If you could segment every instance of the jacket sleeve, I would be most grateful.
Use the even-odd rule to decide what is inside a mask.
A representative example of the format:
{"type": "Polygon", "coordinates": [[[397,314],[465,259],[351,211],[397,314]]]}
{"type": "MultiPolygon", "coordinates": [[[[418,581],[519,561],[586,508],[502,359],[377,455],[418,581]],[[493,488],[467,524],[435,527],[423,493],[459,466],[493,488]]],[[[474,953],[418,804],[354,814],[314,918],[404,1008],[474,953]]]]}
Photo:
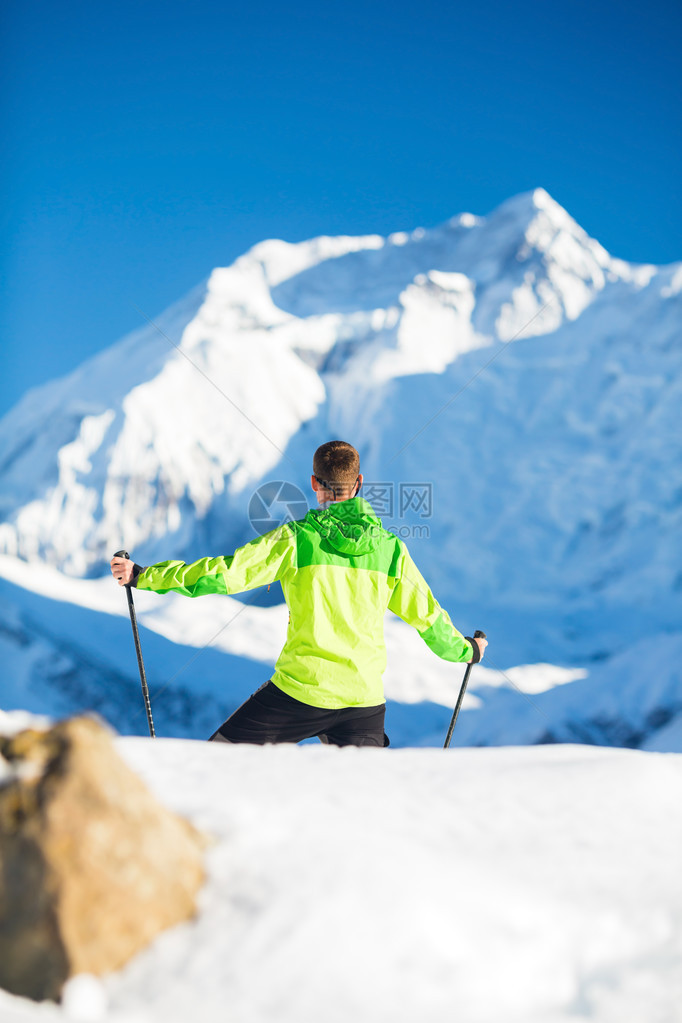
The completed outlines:
{"type": "Polygon", "coordinates": [[[162,562],[143,569],[137,577],[136,588],[161,593],[174,592],[193,597],[209,594],[225,594],[238,593],[277,581],[295,566],[296,545],[293,529],[287,524],[257,538],[237,550],[229,557],[204,558],[189,564],[179,561],[162,562]]]}
{"type": "Polygon", "coordinates": [[[431,650],[444,660],[459,662],[472,660],[474,653],[473,647],[453,625],[448,614],[439,604],[415,564],[405,546],[401,542],[401,551],[395,583],[388,607],[408,624],[414,627],[431,650]]]}

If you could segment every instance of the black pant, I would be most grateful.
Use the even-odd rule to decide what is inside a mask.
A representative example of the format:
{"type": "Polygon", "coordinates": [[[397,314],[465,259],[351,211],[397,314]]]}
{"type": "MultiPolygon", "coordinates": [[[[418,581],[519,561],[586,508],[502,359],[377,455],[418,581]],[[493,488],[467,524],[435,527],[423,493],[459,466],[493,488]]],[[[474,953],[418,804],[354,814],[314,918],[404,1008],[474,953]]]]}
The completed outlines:
{"type": "Polygon", "coordinates": [[[385,705],[328,710],[307,705],[287,695],[269,680],[229,717],[211,737],[212,741],[261,744],[272,743],[296,743],[311,737],[319,737],[322,742],[338,746],[387,746],[389,742],[384,730],[385,705]]]}

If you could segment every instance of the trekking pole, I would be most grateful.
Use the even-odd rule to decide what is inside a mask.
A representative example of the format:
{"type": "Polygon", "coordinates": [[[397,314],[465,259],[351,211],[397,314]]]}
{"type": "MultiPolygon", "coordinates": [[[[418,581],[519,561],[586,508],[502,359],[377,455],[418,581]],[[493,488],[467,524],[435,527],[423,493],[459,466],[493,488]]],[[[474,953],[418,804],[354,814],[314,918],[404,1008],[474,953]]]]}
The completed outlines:
{"type": "MultiPolygon", "coordinates": [[[[139,669],[142,690],[150,733],[150,737],[154,738],[155,734],[148,688],[146,678],[142,655],[134,603],[130,584],[126,584],[125,586],[131,623],[139,669]]],[[[113,557],[120,557],[129,560],[129,555],[127,551],[122,550],[115,553],[113,557]]]]}
{"type": "MultiPolygon", "coordinates": [[[[444,748],[448,748],[451,740],[467,687],[471,670],[473,666],[473,662],[469,662],[467,666],[462,684],[458,698],[445,741],[444,748]]],[[[474,634],[474,638],[479,638],[483,639],[487,638],[485,633],[480,630],[476,630],[474,634]]]]}

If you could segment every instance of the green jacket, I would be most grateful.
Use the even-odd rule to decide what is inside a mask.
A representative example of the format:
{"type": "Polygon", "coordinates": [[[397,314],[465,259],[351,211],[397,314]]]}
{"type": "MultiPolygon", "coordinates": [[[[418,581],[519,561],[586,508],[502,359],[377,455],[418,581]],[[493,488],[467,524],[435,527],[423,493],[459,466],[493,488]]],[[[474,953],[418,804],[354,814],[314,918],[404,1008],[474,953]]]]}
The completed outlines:
{"type": "Polygon", "coordinates": [[[136,581],[137,588],[163,593],[176,592],[193,597],[211,593],[233,594],[279,581],[290,612],[287,638],[271,680],[287,694],[308,705],[328,709],[375,706],[384,702],[382,678],[387,662],[383,623],[386,608],[416,628],[423,640],[441,659],[466,662],[473,657],[472,645],[454,628],[448,615],[437,602],[401,540],[383,527],[367,501],[357,497],[309,512],[303,519],[288,523],[251,541],[229,557],[205,558],[191,564],[175,561],[162,562],[142,570],[136,581]]]}

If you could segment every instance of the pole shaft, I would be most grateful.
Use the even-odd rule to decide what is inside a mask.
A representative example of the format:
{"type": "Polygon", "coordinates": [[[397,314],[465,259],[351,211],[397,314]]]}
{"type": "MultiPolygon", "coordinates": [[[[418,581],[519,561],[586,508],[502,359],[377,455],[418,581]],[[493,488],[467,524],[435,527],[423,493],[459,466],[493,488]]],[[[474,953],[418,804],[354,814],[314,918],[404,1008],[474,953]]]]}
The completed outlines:
{"type": "Polygon", "coordinates": [[[130,586],[125,586],[136,653],[137,657],[143,696],[150,734],[151,737],[155,737],[155,732],[152,715],[151,706],[145,670],[142,655],[134,603],[130,586]]]}
{"type": "Polygon", "coordinates": [[[467,666],[461,688],[445,741],[444,748],[448,748],[451,740],[464,697],[473,665],[473,663],[469,663],[467,666]]]}

